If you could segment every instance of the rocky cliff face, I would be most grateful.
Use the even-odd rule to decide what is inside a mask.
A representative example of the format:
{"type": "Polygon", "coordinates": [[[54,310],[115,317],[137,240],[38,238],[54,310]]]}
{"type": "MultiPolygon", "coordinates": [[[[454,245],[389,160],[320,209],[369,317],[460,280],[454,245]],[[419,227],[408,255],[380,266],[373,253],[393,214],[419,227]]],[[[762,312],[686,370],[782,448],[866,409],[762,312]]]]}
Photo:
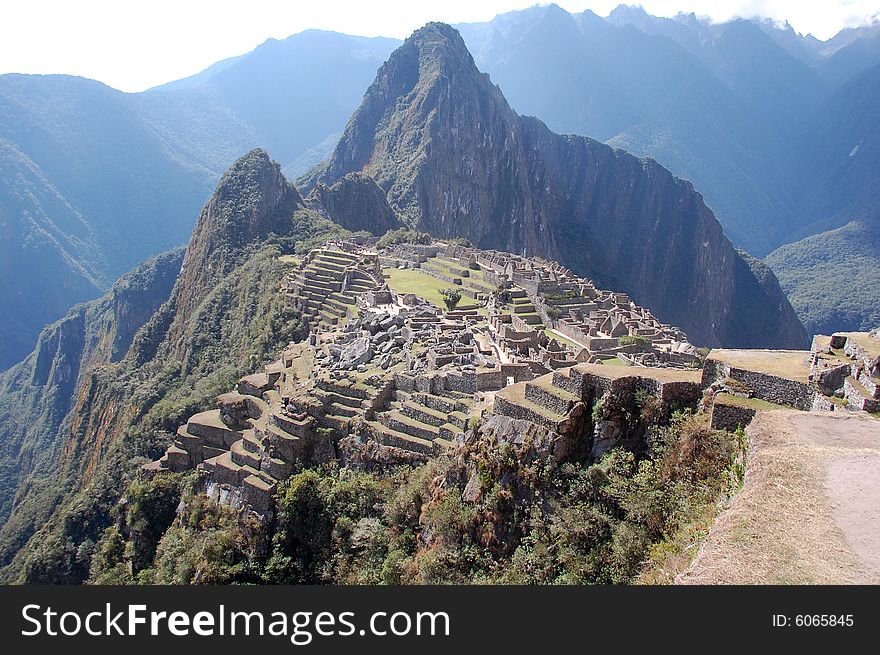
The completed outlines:
{"type": "Polygon", "coordinates": [[[808,336],[771,273],[764,269],[760,279],[725,237],[722,228],[690,183],[675,177],[653,160],[639,159],[588,138],[553,133],[537,119],[517,116],[488,77],[478,71],[459,34],[448,25],[432,23],[413,34],[382,66],[329,160],[302,181],[306,191],[320,183],[332,185],[347,174],[359,170],[373,177],[385,191],[390,205],[408,224],[441,237],[465,236],[481,248],[495,248],[553,258],[606,286],[627,292],[665,321],[684,327],[695,344],[764,347],[804,347],[808,336]]]}
{"type": "Polygon", "coordinates": [[[306,204],[328,217],[334,222],[349,230],[356,231],[366,230],[375,235],[382,235],[387,231],[403,226],[389,203],[384,192],[370,176],[360,173],[351,173],[344,176],[331,186],[319,182],[306,199],[306,204]]]}
{"type": "Polygon", "coordinates": [[[75,307],[62,319],[44,329],[33,353],[21,363],[0,375],[0,436],[4,446],[0,469],[0,523],[10,514],[17,484],[43,464],[51,462],[57,453],[57,436],[68,415],[77,388],[92,369],[120,360],[128,350],[136,333],[168,298],[179,271],[184,249],[178,249],[149,260],[119,280],[105,297],[75,307]]]}

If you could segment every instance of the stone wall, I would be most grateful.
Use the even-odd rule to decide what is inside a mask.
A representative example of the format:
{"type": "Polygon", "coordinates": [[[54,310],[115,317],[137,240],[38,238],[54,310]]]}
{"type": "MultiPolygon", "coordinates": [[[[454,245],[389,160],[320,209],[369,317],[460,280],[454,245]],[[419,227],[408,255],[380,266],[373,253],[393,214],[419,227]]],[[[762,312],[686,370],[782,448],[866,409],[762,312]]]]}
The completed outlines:
{"type": "Polygon", "coordinates": [[[488,371],[478,371],[476,374],[476,387],[478,391],[491,390],[495,390],[503,388],[506,384],[507,380],[502,370],[490,370],[488,371]]]}
{"type": "Polygon", "coordinates": [[[750,424],[756,413],[755,409],[731,405],[715,402],[712,407],[710,422],[711,428],[717,430],[725,430],[731,432],[735,432],[740,427],[745,428],[750,424]]]}
{"type": "Polygon", "coordinates": [[[754,397],[776,404],[782,404],[806,411],[812,407],[816,391],[808,384],[771,375],[729,367],[729,378],[745,385],[751,390],[754,397]]]}
{"type": "Polygon", "coordinates": [[[754,397],[771,403],[786,405],[802,410],[807,411],[812,408],[817,391],[809,384],[767,374],[736,368],[719,361],[708,358],[704,365],[702,377],[702,384],[705,388],[718,381],[722,381],[726,378],[739,382],[749,389],[754,397]]]}
{"type": "Polygon", "coordinates": [[[506,378],[512,377],[515,383],[532,380],[535,376],[529,364],[527,363],[518,363],[514,364],[501,364],[500,366],[502,375],[505,379],[505,385],[506,383],[506,378]]]}

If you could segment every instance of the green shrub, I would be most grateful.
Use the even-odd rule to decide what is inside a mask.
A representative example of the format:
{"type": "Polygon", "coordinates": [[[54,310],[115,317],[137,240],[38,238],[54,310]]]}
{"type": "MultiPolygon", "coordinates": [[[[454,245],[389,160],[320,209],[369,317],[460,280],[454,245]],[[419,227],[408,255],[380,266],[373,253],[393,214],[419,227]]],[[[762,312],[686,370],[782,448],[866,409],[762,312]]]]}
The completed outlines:
{"type": "Polygon", "coordinates": [[[651,346],[651,341],[647,337],[635,335],[626,335],[618,338],[618,345],[623,346],[635,345],[646,348],[651,346]]]}
{"type": "Polygon", "coordinates": [[[438,290],[448,311],[453,311],[460,301],[462,296],[461,290],[450,288],[438,290]]]}

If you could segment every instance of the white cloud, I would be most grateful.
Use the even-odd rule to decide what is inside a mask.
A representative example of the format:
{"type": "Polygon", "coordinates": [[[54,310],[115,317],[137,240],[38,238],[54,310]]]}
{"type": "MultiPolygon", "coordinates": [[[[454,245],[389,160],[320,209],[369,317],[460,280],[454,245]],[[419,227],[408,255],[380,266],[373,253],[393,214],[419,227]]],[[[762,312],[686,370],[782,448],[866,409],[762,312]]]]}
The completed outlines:
{"type": "MultiPolygon", "coordinates": [[[[146,2],[111,0],[30,0],[5,4],[0,29],[0,72],[65,73],[95,78],[122,90],[134,91],[192,74],[223,58],[246,52],[270,37],[281,38],[308,28],[329,29],[353,34],[403,37],[429,20],[460,22],[488,20],[496,14],[533,5],[536,0],[451,0],[424,2],[389,0],[311,0],[307,2],[286,0],[157,0],[146,2]]],[[[834,2],[805,2],[801,0],[640,0],[649,12],[669,17],[680,11],[693,11],[720,21],[736,16],[761,15],[780,20],[787,18],[798,31],[828,38],[844,26],[859,24],[877,12],[876,0],[838,0],[834,2]]],[[[605,16],[620,0],[557,0],[568,11],[592,10],[605,16]]]]}

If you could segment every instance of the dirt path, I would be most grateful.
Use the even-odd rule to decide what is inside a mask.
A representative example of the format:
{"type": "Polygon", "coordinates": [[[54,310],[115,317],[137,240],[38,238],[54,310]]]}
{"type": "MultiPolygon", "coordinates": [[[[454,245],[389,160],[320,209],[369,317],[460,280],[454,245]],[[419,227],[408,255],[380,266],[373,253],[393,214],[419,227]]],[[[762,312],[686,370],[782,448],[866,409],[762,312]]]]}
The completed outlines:
{"type": "Polygon", "coordinates": [[[713,525],[690,569],[676,580],[682,584],[788,584],[880,583],[880,421],[865,417],[783,411],[760,412],[749,428],[749,456],[744,487],[713,525]]]}

